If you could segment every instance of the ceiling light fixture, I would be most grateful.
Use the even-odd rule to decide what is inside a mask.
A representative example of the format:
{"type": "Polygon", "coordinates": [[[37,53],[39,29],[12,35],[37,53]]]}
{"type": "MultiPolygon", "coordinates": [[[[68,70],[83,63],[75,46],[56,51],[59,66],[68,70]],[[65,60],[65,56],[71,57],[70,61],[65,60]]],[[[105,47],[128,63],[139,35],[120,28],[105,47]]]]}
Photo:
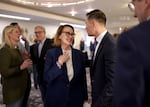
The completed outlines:
{"type": "Polygon", "coordinates": [[[69,13],[73,16],[76,16],[74,15],[78,13],[77,12],[73,10],[69,13]]]}
{"type": "Polygon", "coordinates": [[[22,20],[32,20],[30,18],[17,16],[8,15],[4,14],[0,14],[0,17],[7,18],[15,19],[22,20]]]}
{"type": "Polygon", "coordinates": [[[80,4],[95,1],[93,0],[10,0],[16,3],[20,3],[26,5],[41,6],[50,7],[54,7],[65,6],[76,5],[80,4]]]}

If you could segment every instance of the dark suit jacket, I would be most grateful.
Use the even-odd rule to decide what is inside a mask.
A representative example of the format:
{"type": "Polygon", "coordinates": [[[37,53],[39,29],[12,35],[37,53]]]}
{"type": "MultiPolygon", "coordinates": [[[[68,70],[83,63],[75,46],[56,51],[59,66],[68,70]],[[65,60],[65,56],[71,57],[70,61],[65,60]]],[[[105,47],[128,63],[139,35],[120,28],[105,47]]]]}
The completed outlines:
{"type": "Polygon", "coordinates": [[[111,34],[107,32],[103,38],[98,48],[96,55],[95,60],[92,64],[91,70],[91,75],[92,93],[92,107],[107,107],[111,105],[112,101],[112,84],[114,75],[115,65],[116,60],[115,57],[115,53],[116,47],[114,39],[111,35],[111,34]]]}
{"type": "Polygon", "coordinates": [[[32,47],[31,48],[30,52],[31,50],[31,58],[33,61],[33,63],[37,65],[38,79],[39,83],[41,84],[43,81],[43,75],[44,69],[45,57],[47,56],[45,56],[48,49],[50,49],[54,46],[52,46],[53,41],[54,40],[50,39],[47,38],[44,43],[43,47],[42,48],[40,57],[39,58],[38,51],[38,44],[36,44],[32,47]]]}
{"type": "Polygon", "coordinates": [[[87,90],[85,70],[83,56],[81,51],[74,49],[72,49],[72,61],[73,65],[74,75],[73,79],[69,82],[67,74],[66,62],[61,68],[61,69],[57,66],[56,61],[57,63],[58,58],[62,53],[62,52],[61,48],[52,48],[54,49],[50,49],[47,54],[46,57],[45,67],[44,78],[47,84],[47,87],[46,98],[45,102],[47,106],[45,107],[67,107],[68,101],[70,104],[70,106],[68,107],[83,107],[83,101],[86,100],[87,100],[87,90]]]}
{"type": "Polygon", "coordinates": [[[33,72],[32,70],[34,83],[35,88],[37,88],[38,81],[37,74],[38,76],[37,71],[37,64],[38,60],[37,56],[38,56],[37,50],[38,44],[36,43],[30,46],[30,53],[33,64],[33,72]]]}
{"type": "Polygon", "coordinates": [[[115,76],[114,98],[114,107],[150,107],[150,21],[145,21],[147,22],[142,23],[139,25],[124,33],[120,35],[120,37],[118,41],[118,46],[117,55],[118,61],[115,76]]]}
{"type": "Polygon", "coordinates": [[[38,44],[37,43],[30,46],[30,53],[33,64],[37,64],[38,60],[37,56],[38,58],[38,44]]]}

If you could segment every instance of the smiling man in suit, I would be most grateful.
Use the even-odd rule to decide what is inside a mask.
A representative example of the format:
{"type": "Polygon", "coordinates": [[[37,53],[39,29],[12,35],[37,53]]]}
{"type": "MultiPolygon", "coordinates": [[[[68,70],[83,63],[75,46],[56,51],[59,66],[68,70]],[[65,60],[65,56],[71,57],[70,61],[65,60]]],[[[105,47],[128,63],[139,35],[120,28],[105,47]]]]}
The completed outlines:
{"type": "Polygon", "coordinates": [[[117,60],[115,77],[114,88],[114,107],[150,107],[150,56],[149,58],[150,52],[150,4],[150,0],[132,0],[132,1],[129,6],[131,6],[134,11],[134,16],[138,18],[140,24],[121,34],[118,40],[117,49],[117,60]]]}
{"type": "Polygon", "coordinates": [[[113,86],[112,85],[113,81],[113,77],[115,68],[115,61],[116,63],[115,56],[115,52],[116,48],[115,41],[111,34],[107,31],[106,26],[106,17],[104,13],[100,10],[96,9],[86,14],[86,21],[85,19],[86,25],[86,29],[89,36],[94,36],[97,42],[97,45],[94,53],[93,60],[91,64],[91,70],[90,68],[91,76],[92,94],[92,107],[111,107],[112,105],[112,90],[113,86]]]}
{"type": "Polygon", "coordinates": [[[35,62],[37,66],[36,70],[37,68],[37,78],[39,87],[42,95],[42,99],[44,100],[45,96],[44,98],[45,94],[45,85],[43,81],[43,75],[44,69],[45,57],[47,50],[52,48],[53,46],[52,47],[53,40],[48,38],[46,38],[46,31],[44,27],[40,25],[36,26],[34,30],[35,30],[36,40],[37,38],[38,44],[35,45],[33,51],[34,49],[34,54],[31,55],[31,57],[34,63],[35,62]]]}

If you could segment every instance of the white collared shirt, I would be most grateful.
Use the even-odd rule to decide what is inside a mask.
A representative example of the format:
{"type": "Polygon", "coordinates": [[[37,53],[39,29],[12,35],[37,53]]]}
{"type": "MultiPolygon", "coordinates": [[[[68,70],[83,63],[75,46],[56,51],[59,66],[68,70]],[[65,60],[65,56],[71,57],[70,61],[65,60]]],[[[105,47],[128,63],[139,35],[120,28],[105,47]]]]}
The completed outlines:
{"type": "Polygon", "coordinates": [[[95,60],[95,56],[97,52],[99,46],[104,36],[107,32],[107,30],[106,30],[100,34],[96,39],[96,40],[98,43],[96,46],[96,48],[94,54],[94,58],[95,60]]]}
{"type": "Polygon", "coordinates": [[[71,81],[74,75],[73,67],[72,60],[72,50],[66,50],[68,51],[64,50],[63,49],[63,53],[67,52],[68,53],[70,58],[68,60],[66,63],[67,71],[67,73],[69,81],[71,81]]]}
{"type": "Polygon", "coordinates": [[[46,39],[45,37],[39,44],[38,49],[38,53],[39,57],[40,57],[42,49],[43,46],[46,39]]]}

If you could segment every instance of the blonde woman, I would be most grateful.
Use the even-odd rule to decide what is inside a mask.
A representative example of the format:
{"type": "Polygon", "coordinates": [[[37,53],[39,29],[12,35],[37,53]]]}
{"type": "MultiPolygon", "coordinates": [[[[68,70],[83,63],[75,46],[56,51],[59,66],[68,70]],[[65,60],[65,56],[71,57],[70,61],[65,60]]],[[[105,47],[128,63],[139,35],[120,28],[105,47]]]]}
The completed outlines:
{"type": "Polygon", "coordinates": [[[0,50],[0,72],[2,79],[2,87],[3,99],[5,105],[6,103],[6,107],[21,107],[22,102],[25,92],[27,85],[27,68],[31,66],[32,65],[32,61],[28,58],[27,59],[23,59],[23,57],[18,48],[17,44],[19,41],[20,33],[20,29],[14,26],[10,25],[4,28],[2,38],[2,46],[0,50]]]}

